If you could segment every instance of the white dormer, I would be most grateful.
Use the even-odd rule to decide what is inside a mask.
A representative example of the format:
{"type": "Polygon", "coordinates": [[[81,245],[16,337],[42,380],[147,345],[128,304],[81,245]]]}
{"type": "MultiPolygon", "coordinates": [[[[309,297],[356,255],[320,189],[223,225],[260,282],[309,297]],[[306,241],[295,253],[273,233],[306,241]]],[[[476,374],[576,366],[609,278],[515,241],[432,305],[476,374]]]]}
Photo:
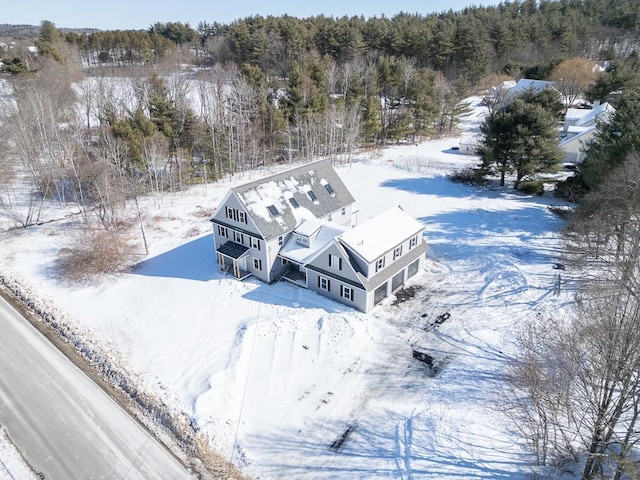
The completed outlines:
{"type": "Polygon", "coordinates": [[[294,238],[297,244],[309,248],[318,234],[323,224],[317,220],[313,219],[307,219],[302,222],[294,231],[294,238]]]}

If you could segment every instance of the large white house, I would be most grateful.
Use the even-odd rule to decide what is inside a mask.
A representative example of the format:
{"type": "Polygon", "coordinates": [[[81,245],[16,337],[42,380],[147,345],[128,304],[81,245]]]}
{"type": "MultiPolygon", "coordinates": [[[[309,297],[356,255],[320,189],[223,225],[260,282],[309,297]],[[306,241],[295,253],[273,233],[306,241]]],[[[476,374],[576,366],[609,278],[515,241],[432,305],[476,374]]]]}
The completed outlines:
{"type": "Polygon", "coordinates": [[[596,102],[591,109],[575,109],[571,108],[567,110],[563,127],[561,134],[561,140],[559,145],[565,153],[565,162],[570,163],[580,163],[584,158],[584,154],[583,149],[587,142],[593,138],[599,123],[608,122],[610,117],[615,111],[614,107],[605,102],[601,104],[596,102]]]}
{"type": "Polygon", "coordinates": [[[228,272],[240,280],[252,276],[268,283],[285,280],[366,312],[401,287],[424,266],[427,247],[423,237],[424,227],[399,207],[394,207],[355,227],[354,199],[327,159],[305,165],[253,182],[233,188],[227,193],[211,219],[217,260],[221,270],[228,272]]]}

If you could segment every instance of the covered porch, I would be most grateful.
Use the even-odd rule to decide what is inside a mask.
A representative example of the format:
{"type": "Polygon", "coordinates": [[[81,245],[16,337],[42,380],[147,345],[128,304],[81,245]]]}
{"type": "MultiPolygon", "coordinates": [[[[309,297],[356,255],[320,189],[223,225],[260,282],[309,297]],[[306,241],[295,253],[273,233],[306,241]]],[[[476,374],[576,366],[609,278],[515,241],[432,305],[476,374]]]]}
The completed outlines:
{"type": "Polygon", "coordinates": [[[292,261],[283,257],[282,258],[286,261],[286,265],[281,278],[288,282],[302,287],[307,288],[307,279],[306,268],[300,264],[292,261]]]}
{"type": "Polygon", "coordinates": [[[228,241],[218,248],[216,252],[220,270],[225,272],[230,271],[235,278],[242,280],[252,275],[250,271],[247,270],[248,247],[236,243],[231,241],[228,241]]]}

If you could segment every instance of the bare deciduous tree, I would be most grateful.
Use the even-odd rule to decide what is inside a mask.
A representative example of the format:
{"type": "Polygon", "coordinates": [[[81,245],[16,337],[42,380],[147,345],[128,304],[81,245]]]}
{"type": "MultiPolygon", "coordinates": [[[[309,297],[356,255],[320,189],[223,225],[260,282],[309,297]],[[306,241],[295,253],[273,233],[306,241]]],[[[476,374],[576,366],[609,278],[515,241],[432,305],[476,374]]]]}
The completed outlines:
{"type": "Polygon", "coordinates": [[[556,87],[562,94],[567,107],[571,107],[590,85],[594,83],[597,75],[594,62],[586,58],[580,57],[575,57],[562,62],[554,68],[549,77],[549,80],[554,81],[556,87]]]}
{"type": "Polygon", "coordinates": [[[117,273],[129,267],[133,261],[131,244],[122,236],[113,231],[103,230],[94,230],[87,228],[80,231],[71,246],[61,249],[57,258],[56,265],[60,278],[64,281],[72,283],[83,283],[97,281],[105,275],[117,273]]]}
{"type": "Polygon", "coordinates": [[[548,460],[568,455],[574,459],[583,458],[582,480],[637,478],[634,458],[640,438],[638,419],[640,415],[640,280],[640,220],[637,215],[640,204],[640,169],[638,158],[632,156],[620,167],[611,173],[600,189],[589,196],[583,211],[572,224],[567,235],[568,252],[574,261],[572,265],[586,272],[579,287],[574,310],[568,319],[560,318],[530,326],[522,337],[522,353],[511,373],[514,399],[512,414],[519,420],[541,464],[546,464],[548,460]]]}

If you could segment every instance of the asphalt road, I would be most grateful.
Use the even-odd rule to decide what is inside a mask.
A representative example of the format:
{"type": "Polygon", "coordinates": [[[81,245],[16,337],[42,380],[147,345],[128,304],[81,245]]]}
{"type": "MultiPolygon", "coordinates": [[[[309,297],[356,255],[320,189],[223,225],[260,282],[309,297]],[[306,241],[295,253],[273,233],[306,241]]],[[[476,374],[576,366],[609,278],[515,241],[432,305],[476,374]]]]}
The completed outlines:
{"type": "Polygon", "coordinates": [[[162,446],[112,399],[26,321],[0,296],[0,423],[31,466],[48,480],[97,479],[161,479],[165,480],[194,478],[162,446]]]}

